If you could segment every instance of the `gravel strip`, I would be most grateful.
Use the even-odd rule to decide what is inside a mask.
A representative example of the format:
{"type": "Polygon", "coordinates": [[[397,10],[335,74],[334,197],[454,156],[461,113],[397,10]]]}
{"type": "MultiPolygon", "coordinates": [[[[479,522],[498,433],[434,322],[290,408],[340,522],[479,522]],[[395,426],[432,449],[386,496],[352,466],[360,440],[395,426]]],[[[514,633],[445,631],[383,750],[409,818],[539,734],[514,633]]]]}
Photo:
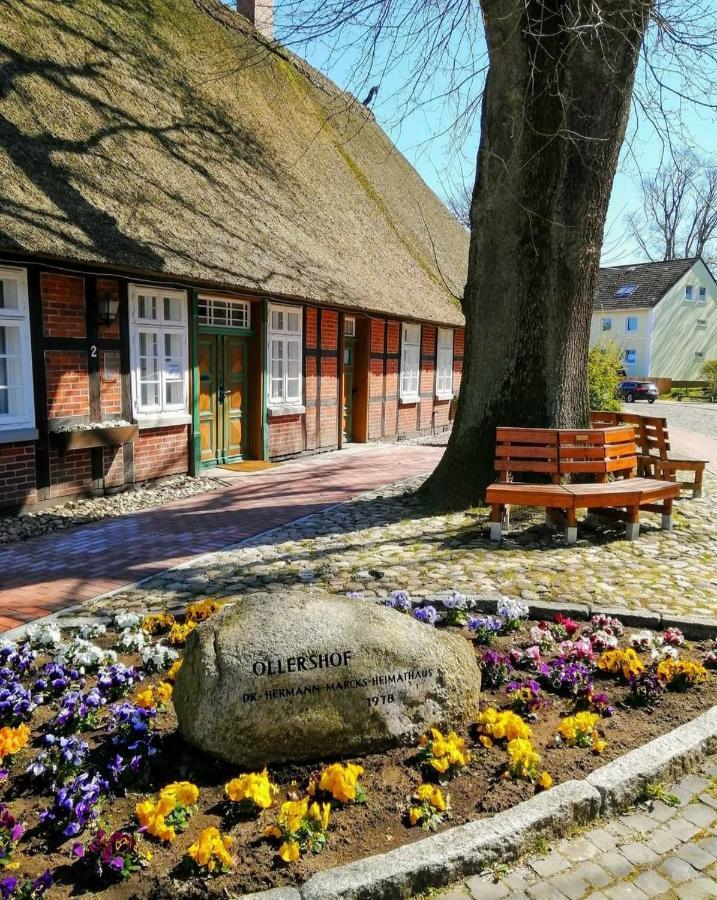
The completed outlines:
{"type": "Polygon", "coordinates": [[[172,501],[215,490],[225,486],[223,482],[215,478],[176,476],[158,483],[144,485],[116,494],[73,500],[66,504],[16,515],[0,517],[0,545],[26,540],[41,535],[83,525],[105,519],[160,506],[172,501]]]}

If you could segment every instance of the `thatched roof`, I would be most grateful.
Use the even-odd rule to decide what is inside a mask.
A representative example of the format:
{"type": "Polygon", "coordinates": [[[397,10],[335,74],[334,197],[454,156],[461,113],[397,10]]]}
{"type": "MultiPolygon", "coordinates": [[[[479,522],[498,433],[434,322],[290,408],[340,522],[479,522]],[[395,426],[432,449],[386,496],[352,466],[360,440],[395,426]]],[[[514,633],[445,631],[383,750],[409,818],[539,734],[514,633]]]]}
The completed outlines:
{"type": "Polygon", "coordinates": [[[460,306],[453,296],[462,294],[467,264],[468,236],[392,144],[363,105],[286,52],[270,50],[243,19],[210,0],[33,0],[4,0],[0,33],[0,249],[111,265],[146,272],[446,323],[461,324],[460,306]]]}

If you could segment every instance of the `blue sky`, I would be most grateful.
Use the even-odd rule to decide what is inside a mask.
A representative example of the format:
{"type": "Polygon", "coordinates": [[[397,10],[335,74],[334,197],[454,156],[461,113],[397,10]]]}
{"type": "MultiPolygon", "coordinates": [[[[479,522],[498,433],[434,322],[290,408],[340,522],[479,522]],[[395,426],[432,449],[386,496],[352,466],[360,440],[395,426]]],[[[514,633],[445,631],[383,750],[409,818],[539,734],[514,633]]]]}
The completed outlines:
{"type": "MultiPolygon", "coordinates": [[[[402,104],[405,94],[401,89],[411,72],[414,61],[409,53],[392,64],[390,73],[381,75],[368,74],[362,69],[356,72],[356,54],[342,48],[339,52],[326,46],[296,47],[303,56],[341,86],[363,99],[371,85],[380,82],[379,94],[372,107],[378,121],[431,187],[442,197],[463,179],[473,180],[480,122],[475,121],[471,130],[457,138],[454,132],[446,131],[453,119],[452,110],[442,101],[430,102],[406,115],[402,104]]],[[[602,264],[616,264],[640,260],[642,256],[628,232],[625,219],[630,211],[640,207],[640,174],[651,174],[660,162],[663,147],[661,138],[650,127],[640,124],[630,154],[624,149],[614,185],[606,225],[602,264]]],[[[685,143],[702,155],[715,152],[717,145],[717,119],[713,110],[696,110],[691,108],[683,111],[687,137],[678,139],[681,147],[685,143]]],[[[445,79],[439,69],[432,76],[430,90],[439,95],[445,79]]],[[[281,39],[281,11],[279,7],[277,36],[281,39]]],[[[637,122],[633,116],[629,132],[637,122]]]]}

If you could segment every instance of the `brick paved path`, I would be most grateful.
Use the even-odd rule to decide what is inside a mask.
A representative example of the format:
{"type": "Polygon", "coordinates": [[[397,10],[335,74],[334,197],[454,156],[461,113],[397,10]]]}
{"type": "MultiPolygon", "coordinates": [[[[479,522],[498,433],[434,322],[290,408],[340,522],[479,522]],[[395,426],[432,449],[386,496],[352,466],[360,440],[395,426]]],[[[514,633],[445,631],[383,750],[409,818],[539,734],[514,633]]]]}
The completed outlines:
{"type": "Polygon", "coordinates": [[[547,854],[528,857],[518,866],[496,877],[476,876],[446,891],[433,894],[434,900],[526,900],[533,897],[557,900],[645,900],[658,897],[662,900],[700,900],[717,897],[717,757],[708,761],[699,774],[687,776],[666,791],[679,799],[679,806],[674,807],[659,800],[588,830],[576,838],[557,841],[547,854]]]}
{"type": "Polygon", "coordinates": [[[330,454],[282,466],[253,476],[232,479],[232,485],[223,490],[198,495],[160,507],[9,545],[0,551],[0,633],[28,621],[152,575],[197,555],[221,548],[374,488],[433,470],[444,449],[440,448],[408,445],[383,445],[330,454]]]}

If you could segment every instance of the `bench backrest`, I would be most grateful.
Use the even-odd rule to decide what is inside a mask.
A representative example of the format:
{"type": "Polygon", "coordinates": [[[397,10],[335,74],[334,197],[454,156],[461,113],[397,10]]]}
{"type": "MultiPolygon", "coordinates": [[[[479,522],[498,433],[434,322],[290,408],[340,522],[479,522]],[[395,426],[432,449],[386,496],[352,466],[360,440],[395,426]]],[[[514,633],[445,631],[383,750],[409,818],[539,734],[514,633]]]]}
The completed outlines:
{"type": "Polygon", "coordinates": [[[628,426],[613,427],[578,430],[521,428],[498,427],[496,433],[496,458],[495,467],[501,481],[507,481],[510,473],[537,473],[548,475],[553,483],[558,483],[563,475],[593,474],[601,481],[606,480],[608,473],[630,475],[637,466],[635,438],[633,428],[628,426]]]}
{"type": "Polygon", "coordinates": [[[558,443],[558,434],[556,430],[547,429],[498,427],[496,433],[496,453],[495,468],[501,481],[506,481],[510,472],[539,473],[550,475],[553,482],[557,483],[560,479],[558,443]]]}
{"type": "Polygon", "coordinates": [[[629,475],[637,468],[637,449],[634,429],[630,426],[614,426],[602,428],[571,431],[567,430],[559,430],[559,465],[560,473],[565,475],[590,474],[597,476],[603,482],[609,474],[618,474],[629,475]]]}
{"type": "Polygon", "coordinates": [[[635,430],[635,436],[640,455],[651,456],[661,459],[667,459],[670,449],[669,437],[666,418],[660,417],[645,416],[632,413],[604,411],[592,411],[591,416],[592,425],[632,425],[635,430]]]}

